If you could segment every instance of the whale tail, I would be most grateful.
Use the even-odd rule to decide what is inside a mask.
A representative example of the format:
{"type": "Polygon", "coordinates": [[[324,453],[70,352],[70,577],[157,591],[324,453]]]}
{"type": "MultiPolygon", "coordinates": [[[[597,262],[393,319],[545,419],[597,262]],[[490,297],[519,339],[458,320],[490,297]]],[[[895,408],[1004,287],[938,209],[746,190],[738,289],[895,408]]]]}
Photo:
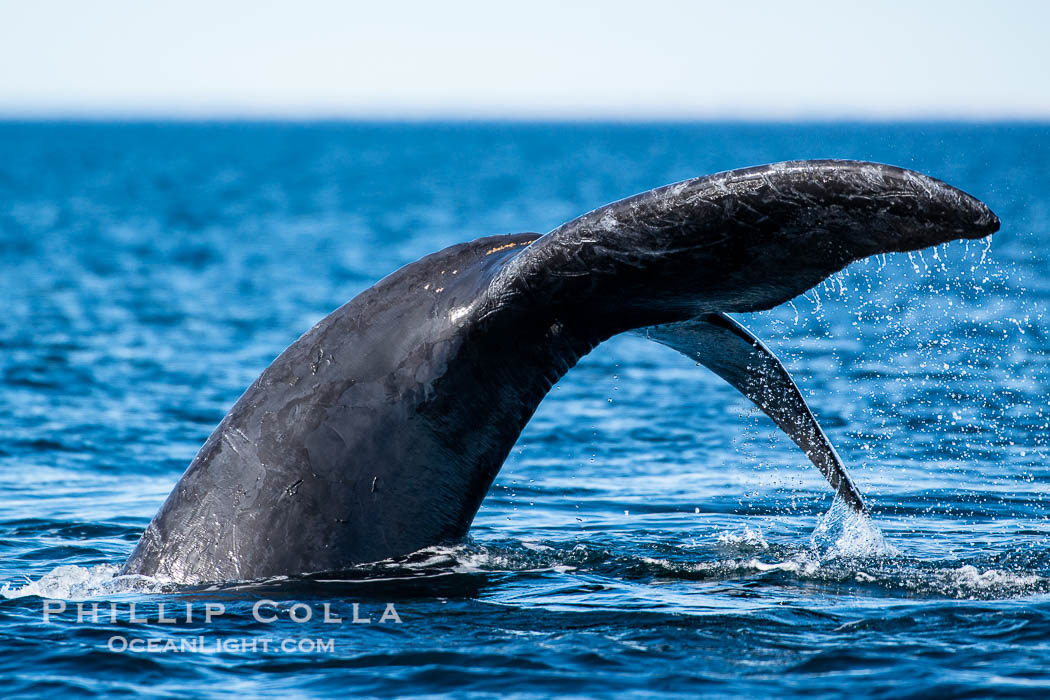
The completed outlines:
{"type": "Polygon", "coordinates": [[[954,239],[984,237],[999,228],[997,218],[979,201],[937,180],[891,166],[843,161],[787,162],[723,173],[663,187],[600,208],[550,232],[492,237],[454,246],[402,267],[329,315],[289,347],[250,386],[204,444],[143,535],[122,571],[185,582],[243,579],[334,570],[405,554],[465,536],[483,499],[524,426],[554,382],[597,344],[617,333],[648,327],[649,336],[704,363],[757,404],[804,450],[846,502],[862,512],[863,502],[787,371],[759,341],[725,314],[767,309],[804,292],[854,260],[873,254],[919,249],[954,239]]]}
{"type": "Polygon", "coordinates": [[[600,340],[619,332],[644,328],[644,336],[673,348],[711,369],[760,407],[811,459],[841,498],[855,510],[865,512],[864,503],[835,450],[785,368],[765,345],[726,313],[768,309],[801,294],[855,260],[875,254],[916,250],[958,238],[983,238],[999,228],[999,220],[982,202],[945,183],[912,171],[874,163],[832,160],[787,162],[727,172],[669,185],[604,206],[556,228],[511,259],[493,281],[491,294],[505,310],[513,299],[526,308],[542,307],[569,327],[582,328],[600,340]]]}

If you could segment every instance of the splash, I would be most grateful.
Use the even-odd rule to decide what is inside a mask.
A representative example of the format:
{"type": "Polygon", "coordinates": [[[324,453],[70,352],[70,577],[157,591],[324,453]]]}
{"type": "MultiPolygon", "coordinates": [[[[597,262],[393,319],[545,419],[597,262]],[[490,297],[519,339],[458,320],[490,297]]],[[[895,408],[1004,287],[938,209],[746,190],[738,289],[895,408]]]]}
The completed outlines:
{"type": "Polygon", "coordinates": [[[869,515],[858,513],[840,498],[836,497],[831,507],[819,520],[810,538],[810,545],[815,555],[822,559],[828,559],[840,557],[893,557],[901,555],[899,550],[888,542],[881,531],[869,515]]]}
{"type": "Polygon", "coordinates": [[[856,513],[845,501],[835,498],[830,509],[819,519],[810,539],[809,547],[784,549],[780,547],[771,547],[760,531],[745,527],[742,533],[722,532],[717,535],[717,546],[723,550],[733,550],[744,557],[692,565],[694,570],[701,569],[733,573],[782,571],[798,575],[803,578],[842,578],[842,566],[851,571],[855,569],[855,559],[885,559],[900,556],[898,549],[887,542],[882,532],[869,516],[856,513]],[[759,558],[755,554],[775,552],[780,554],[770,562],[759,558]]]}
{"type": "Polygon", "coordinates": [[[746,525],[741,533],[727,532],[718,533],[717,540],[719,547],[723,548],[741,550],[760,550],[764,551],[769,549],[770,545],[764,537],[761,529],[753,529],[746,525]]]}
{"type": "Polygon", "coordinates": [[[171,585],[151,578],[140,576],[119,576],[120,566],[104,564],[90,567],[71,565],[59,566],[35,581],[27,581],[24,585],[16,587],[9,583],[4,583],[0,590],[0,598],[11,599],[33,596],[50,599],[63,600],[79,600],[124,594],[163,593],[171,591],[171,585]]]}

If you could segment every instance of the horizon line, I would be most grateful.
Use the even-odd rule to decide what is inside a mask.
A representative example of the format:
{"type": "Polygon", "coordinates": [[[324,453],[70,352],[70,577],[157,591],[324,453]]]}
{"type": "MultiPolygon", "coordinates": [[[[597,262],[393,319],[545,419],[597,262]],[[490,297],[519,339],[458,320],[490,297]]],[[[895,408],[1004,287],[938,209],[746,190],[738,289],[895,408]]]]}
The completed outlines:
{"type": "Polygon", "coordinates": [[[619,125],[644,124],[970,124],[1013,124],[1050,125],[1050,114],[1010,114],[910,113],[869,115],[849,113],[763,114],[744,113],[734,114],[637,114],[561,113],[539,114],[444,112],[421,113],[411,112],[244,112],[236,111],[190,112],[156,110],[71,111],[7,111],[0,107],[0,123],[226,123],[293,124],[324,123],[391,124],[598,124],[619,125]]]}

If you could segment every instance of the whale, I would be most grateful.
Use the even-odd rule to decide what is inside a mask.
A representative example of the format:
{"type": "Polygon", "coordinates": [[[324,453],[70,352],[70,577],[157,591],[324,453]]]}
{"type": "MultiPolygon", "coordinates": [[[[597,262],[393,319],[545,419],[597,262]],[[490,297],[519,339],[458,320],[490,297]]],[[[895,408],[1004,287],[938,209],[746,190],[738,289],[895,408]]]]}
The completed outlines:
{"type": "Polygon", "coordinates": [[[844,465],[781,361],[732,315],[767,310],[800,295],[856,260],[879,254],[917,250],[954,240],[983,238],[999,230],[1000,220],[978,199],[933,177],[890,165],[843,159],[782,162],[728,171],[671,184],[600,207],[546,233],[502,234],[454,245],[400,268],[329,314],[283,351],[242,394],[204,443],[139,539],[120,573],[189,584],[336,572],[464,539],[484,497],[527,422],[551,387],[596,345],[620,333],[634,333],[674,349],[712,370],[765,412],[825,476],[835,494],[860,514],[868,511],[844,465]]]}

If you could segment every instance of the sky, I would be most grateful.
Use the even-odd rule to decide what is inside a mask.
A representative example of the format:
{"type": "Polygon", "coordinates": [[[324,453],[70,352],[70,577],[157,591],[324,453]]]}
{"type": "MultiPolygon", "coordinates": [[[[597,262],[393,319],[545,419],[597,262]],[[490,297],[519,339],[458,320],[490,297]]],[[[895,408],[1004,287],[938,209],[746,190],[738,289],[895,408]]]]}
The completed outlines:
{"type": "Polygon", "coordinates": [[[92,0],[0,0],[0,118],[75,117],[458,119],[960,119],[1050,119],[1050,0],[892,0],[694,1],[652,0],[593,2],[533,0],[526,2],[455,2],[297,0],[293,2],[92,0]]]}

